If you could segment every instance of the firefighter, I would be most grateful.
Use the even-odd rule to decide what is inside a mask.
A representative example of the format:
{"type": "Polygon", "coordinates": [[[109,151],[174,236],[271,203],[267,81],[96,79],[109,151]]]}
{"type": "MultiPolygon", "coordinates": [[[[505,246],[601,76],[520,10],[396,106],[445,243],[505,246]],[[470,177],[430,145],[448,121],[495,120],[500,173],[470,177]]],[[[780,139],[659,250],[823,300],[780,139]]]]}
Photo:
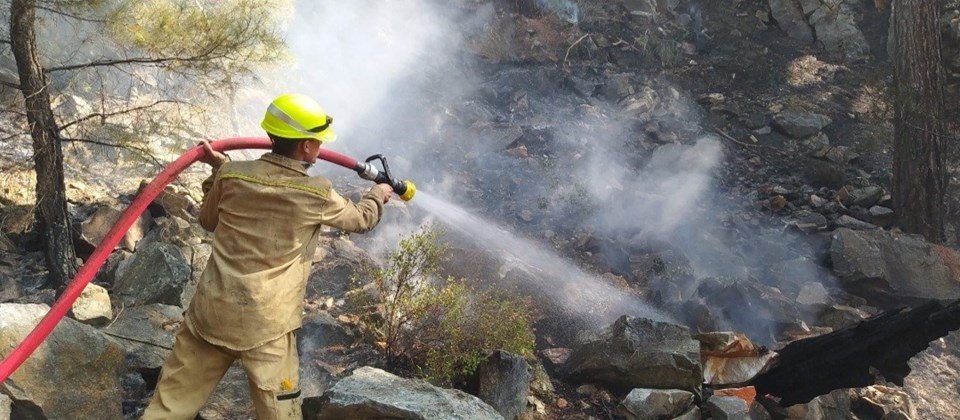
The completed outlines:
{"type": "Polygon", "coordinates": [[[356,203],[338,195],[327,178],[308,175],[307,169],[316,161],[322,144],[335,140],[331,117],[311,98],[297,94],[286,94],[275,99],[268,107],[261,125],[272,140],[272,151],[255,160],[233,162],[204,142],[206,154],[202,161],[212,166],[212,174],[203,184],[204,197],[199,216],[202,227],[213,233],[212,253],[199,281],[197,291],[186,311],[171,354],[164,364],[156,390],[143,419],[193,419],[232,363],[239,359],[249,379],[250,391],[258,419],[301,419],[301,404],[295,331],[301,327],[305,288],[321,226],[328,226],[348,232],[366,233],[377,225],[393,190],[388,184],[377,184],[356,203]]]}

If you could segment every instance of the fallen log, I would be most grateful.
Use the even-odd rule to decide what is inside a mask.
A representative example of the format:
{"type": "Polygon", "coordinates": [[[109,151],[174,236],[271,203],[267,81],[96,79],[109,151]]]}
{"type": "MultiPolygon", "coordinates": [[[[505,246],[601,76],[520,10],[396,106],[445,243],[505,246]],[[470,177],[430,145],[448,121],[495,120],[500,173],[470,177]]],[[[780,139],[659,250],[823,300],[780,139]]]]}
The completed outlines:
{"type": "Polygon", "coordinates": [[[792,342],[778,351],[779,356],[772,368],[754,378],[751,382],[761,396],[768,394],[780,398],[780,403],[783,407],[806,402],[837,389],[866,387],[875,384],[877,372],[886,380],[902,386],[904,378],[912,371],[907,362],[916,354],[926,349],[930,342],[960,328],[960,300],[947,303],[930,301],[918,307],[897,309],[883,313],[846,328],[831,333],[792,342]]]}

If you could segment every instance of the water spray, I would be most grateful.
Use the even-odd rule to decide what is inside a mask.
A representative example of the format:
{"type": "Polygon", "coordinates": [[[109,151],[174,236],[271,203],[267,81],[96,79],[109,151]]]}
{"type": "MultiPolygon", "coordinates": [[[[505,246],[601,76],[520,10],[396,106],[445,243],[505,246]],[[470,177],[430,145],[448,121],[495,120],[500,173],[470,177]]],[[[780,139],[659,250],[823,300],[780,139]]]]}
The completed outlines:
{"type": "MultiPolygon", "coordinates": [[[[39,323],[28,335],[0,364],[0,384],[10,377],[16,370],[43,342],[67,313],[131,226],[164,189],[172,181],[184,170],[205,155],[204,146],[196,146],[184,154],[168,166],[138,194],[80,269],[50,310],[39,323]]],[[[347,156],[321,147],[318,158],[355,171],[363,178],[379,183],[385,183],[391,185],[394,191],[405,201],[412,199],[416,191],[415,185],[409,180],[400,181],[392,176],[386,162],[386,158],[381,155],[370,156],[364,163],[347,156]],[[378,159],[383,167],[382,171],[372,164],[378,159]]],[[[271,149],[272,143],[268,138],[233,138],[211,142],[213,149],[220,152],[239,149],[271,149]]]]}

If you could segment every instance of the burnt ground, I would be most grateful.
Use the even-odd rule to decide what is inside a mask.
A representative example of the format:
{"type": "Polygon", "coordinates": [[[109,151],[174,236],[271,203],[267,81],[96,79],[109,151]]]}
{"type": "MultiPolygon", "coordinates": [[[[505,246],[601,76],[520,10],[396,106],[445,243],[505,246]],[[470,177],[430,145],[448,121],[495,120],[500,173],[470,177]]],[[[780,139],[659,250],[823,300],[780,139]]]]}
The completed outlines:
{"type": "MultiPolygon", "coordinates": [[[[724,161],[712,171],[716,186],[703,200],[725,204],[698,211],[742,247],[764,245],[745,230],[769,228],[781,231],[794,208],[773,211],[763,205],[774,187],[782,189],[793,207],[801,208],[810,192],[821,192],[829,201],[841,186],[879,185],[889,192],[892,162],[891,108],[885,94],[892,77],[885,51],[886,19],[884,12],[865,6],[859,24],[870,45],[872,55],[853,63],[815,46],[791,39],[771,21],[766,0],[680,1],[674,11],[658,17],[632,16],[617,2],[580,3],[580,21],[574,25],[549,13],[524,16],[500,9],[493,25],[474,37],[459,60],[480,85],[473,92],[448,94],[440,90],[423,101],[422,106],[359,135],[392,136],[399,126],[422,147],[420,158],[435,163],[432,168],[411,168],[411,177],[459,186],[448,194],[454,200],[571,260],[590,272],[612,275],[644,299],[654,303],[654,280],[637,271],[631,256],[658,255],[674,246],[661,240],[636,241],[636,232],[598,232],[591,228],[596,207],[588,195],[591,185],[573,162],[616,152],[628,168],[641,170],[658,147],[670,144],[690,145],[705,135],[722,143],[724,161]],[[773,116],[786,108],[826,114],[833,120],[823,131],[832,146],[847,146],[858,157],[838,164],[814,156],[821,146],[794,139],[772,127],[773,116]],[[436,115],[442,115],[438,130],[417,132],[418,127],[437,127],[436,115]]],[[[939,341],[913,361],[916,374],[907,378],[906,388],[914,397],[922,418],[943,418],[960,408],[948,399],[960,392],[954,385],[960,369],[956,334],[939,341]]],[[[581,392],[546,365],[557,393],[555,401],[545,401],[548,418],[618,418],[614,410],[622,395],[581,392]]],[[[538,326],[538,349],[573,346],[580,329],[546,307],[538,326]]],[[[809,258],[829,269],[824,234],[809,234],[782,245],[788,254],[809,258]]],[[[442,72],[424,73],[411,86],[430,90],[442,72]]],[[[381,151],[389,156],[403,155],[405,144],[381,151]]],[[[351,177],[342,185],[363,186],[351,177]]],[[[464,9],[466,16],[474,11],[472,4],[464,9]]]]}

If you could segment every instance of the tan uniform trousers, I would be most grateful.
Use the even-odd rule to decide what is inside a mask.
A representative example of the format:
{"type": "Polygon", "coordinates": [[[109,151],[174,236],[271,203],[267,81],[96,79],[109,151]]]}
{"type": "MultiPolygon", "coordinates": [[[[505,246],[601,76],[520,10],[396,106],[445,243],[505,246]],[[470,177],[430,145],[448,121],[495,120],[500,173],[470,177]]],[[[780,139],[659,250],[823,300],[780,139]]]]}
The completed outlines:
{"type": "Polygon", "coordinates": [[[177,335],[172,353],[165,362],[155,393],[142,419],[187,420],[194,419],[232,363],[239,358],[249,379],[250,391],[258,419],[302,419],[298,369],[299,365],[295,334],[291,332],[275,340],[253,349],[245,351],[236,351],[208,343],[195,333],[189,322],[184,322],[177,335]]]}

